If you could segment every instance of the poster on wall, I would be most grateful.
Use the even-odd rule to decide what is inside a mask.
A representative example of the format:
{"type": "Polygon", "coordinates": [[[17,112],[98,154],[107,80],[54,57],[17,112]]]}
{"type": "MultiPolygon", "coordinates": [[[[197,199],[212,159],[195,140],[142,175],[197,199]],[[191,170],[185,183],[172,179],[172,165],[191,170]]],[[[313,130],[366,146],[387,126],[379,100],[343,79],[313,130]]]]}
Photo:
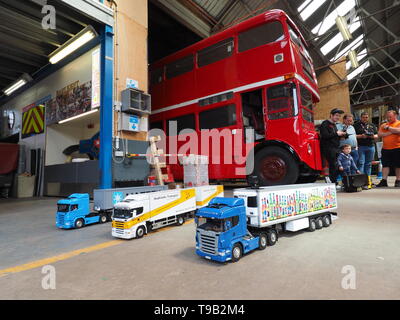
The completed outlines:
{"type": "Polygon", "coordinates": [[[100,96],[101,92],[100,90],[101,76],[100,49],[96,49],[92,54],[92,105],[92,109],[100,107],[100,96]]]}
{"type": "Polygon", "coordinates": [[[23,111],[22,118],[22,128],[21,133],[22,139],[38,134],[44,133],[45,110],[45,106],[46,102],[50,100],[52,96],[47,96],[34,103],[23,108],[22,113],[23,111]]]}
{"type": "Polygon", "coordinates": [[[62,89],[57,91],[56,98],[53,99],[47,102],[46,107],[46,125],[50,125],[86,112],[91,111],[91,105],[92,97],[91,99],[92,89],[92,82],[90,81],[83,84],[79,84],[79,80],[73,83],[62,89]]]}

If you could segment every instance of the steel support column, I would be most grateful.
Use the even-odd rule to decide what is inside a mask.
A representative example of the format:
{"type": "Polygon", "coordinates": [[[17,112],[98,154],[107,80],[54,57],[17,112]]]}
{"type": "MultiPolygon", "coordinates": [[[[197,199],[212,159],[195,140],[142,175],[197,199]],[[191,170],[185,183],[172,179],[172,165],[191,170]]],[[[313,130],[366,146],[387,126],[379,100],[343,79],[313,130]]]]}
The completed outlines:
{"type": "Polygon", "coordinates": [[[112,152],[113,134],[112,130],[113,126],[112,124],[113,118],[113,53],[114,49],[113,36],[113,28],[107,25],[103,27],[101,38],[101,95],[100,118],[100,151],[99,158],[100,180],[100,189],[112,188],[112,152]]]}

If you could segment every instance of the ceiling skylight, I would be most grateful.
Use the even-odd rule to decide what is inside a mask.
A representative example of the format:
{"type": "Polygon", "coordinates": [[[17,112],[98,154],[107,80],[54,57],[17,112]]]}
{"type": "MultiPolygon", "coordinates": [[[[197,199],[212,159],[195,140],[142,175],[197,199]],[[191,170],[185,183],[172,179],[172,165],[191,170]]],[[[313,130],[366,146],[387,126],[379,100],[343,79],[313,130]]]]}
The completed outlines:
{"type": "Polygon", "coordinates": [[[307,4],[303,3],[298,9],[298,11],[301,11],[300,15],[301,17],[304,21],[310,17],[320,6],[326,2],[326,0],[313,0],[310,4],[310,1],[305,1],[308,2],[307,4]],[[302,10],[299,9],[301,8],[302,10]]]}
{"type": "MultiPolygon", "coordinates": [[[[338,9],[333,10],[327,17],[311,30],[315,34],[321,35],[325,33],[327,31],[335,24],[335,20],[337,16],[346,16],[349,12],[351,9],[355,8],[356,5],[355,0],[345,0],[336,8],[338,9]]],[[[311,5],[306,8],[308,9],[311,5]]]]}
{"type": "Polygon", "coordinates": [[[330,60],[331,62],[340,58],[344,55],[348,53],[349,50],[353,49],[353,50],[361,46],[364,41],[363,40],[364,35],[362,34],[343,49],[336,55],[331,59],[330,60]]]}
{"type": "MultiPolygon", "coordinates": [[[[327,54],[340,44],[343,40],[343,38],[339,32],[330,40],[323,46],[321,48],[321,52],[325,55],[327,54]]],[[[349,28],[350,32],[352,33],[356,31],[361,25],[362,24],[358,21],[354,22],[349,28]]]]}
{"type": "Polygon", "coordinates": [[[369,60],[367,60],[360,66],[348,75],[347,78],[349,80],[353,79],[355,77],[361,73],[370,66],[369,60]]]}

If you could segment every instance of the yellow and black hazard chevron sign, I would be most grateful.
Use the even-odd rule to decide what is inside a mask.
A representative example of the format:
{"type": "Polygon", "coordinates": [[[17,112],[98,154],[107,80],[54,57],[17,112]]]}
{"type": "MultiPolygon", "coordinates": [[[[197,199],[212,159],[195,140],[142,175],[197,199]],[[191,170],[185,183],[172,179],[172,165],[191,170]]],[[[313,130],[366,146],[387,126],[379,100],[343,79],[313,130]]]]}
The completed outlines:
{"type": "Polygon", "coordinates": [[[34,134],[38,134],[44,132],[44,114],[45,110],[43,105],[39,105],[37,106],[32,108],[23,113],[22,126],[22,135],[24,136],[34,134]]]}

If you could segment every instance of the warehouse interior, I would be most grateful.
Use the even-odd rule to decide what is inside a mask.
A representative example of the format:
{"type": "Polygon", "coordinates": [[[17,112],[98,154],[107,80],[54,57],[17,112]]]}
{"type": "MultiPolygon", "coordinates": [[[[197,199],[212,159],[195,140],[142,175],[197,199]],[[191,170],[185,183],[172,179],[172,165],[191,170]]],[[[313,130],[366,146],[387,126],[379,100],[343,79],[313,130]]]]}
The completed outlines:
{"type": "MultiPolygon", "coordinates": [[[[162,64],[169,65],[175,54],[180,57],[196,46],[272,10],[282,10],[296,26],[307,44],[319,95],[314,108],[311,128],[315,132],[333,109],[339,109],[359,120],[364,112],[378,129],[385,120],[388,110],[400,111],[400,0],[394,0],[110,0],[0,0],[0,241],[8,245],[0,248],[0,299],[80,299],[243,300],[398,299],[400,290],[399,252],[396,248],[400,223],[398,208],[399,188],[391,187],[396,180],[394,168],[389,173],[389,188],[376,188],[382,174],[380,150],[373,155],[371,189],[350,193],[336,187],[337,207],[328,224],[313,234],[303,230],[290,233],[282,226],[274,228],[280,242],[262,251],[244,254],[239,263],[209,261],[196,255],[197,220],[185,216],[185,220],[158,222],[146,229],[144,239],[120,240],[114,235],[113,207],[126,196],[135,194],[134,188],[159,188],[155,192],[172,192],[191,187],[222,186],[224,197],[238,198],[237,189],[254,187],[248,176],[220,178],[231,169],[206,169],[206,182],[185,184],[184,163],[164,166],[158,158],[168,152],[167,145],[156,148],[150,129],[162,129],[160,112],[164,110],[175,119],[183,116],[173,109],[186,103],[185,99],[164,104],[159,93],[154,93],[153,72],[162,64]],[[89,219],[68,230],[59,226],[60,203],[72,194],[88,195],[89,219]],[[57,272],[57,290],[46,290],[41,287],[42,266],[55,265],[57,272]],[[357,275],[357,285],[343,285],[343,279],[352,267],[357,275]],[[112,191],[111,207],[104,211],[98,210],[106,201],[106,190],[112,191]],[[336,18],[342,16],[349,34],[346,40],[336,18]],[[267,267],[262,280],[251,270],[260,270],[267,267]],[[96,192],[104,197],[100,206],[96,200],[96,192]],[[131,270],[148,270],[141,275],[131,270]]],[[[290,185],[295,186],[305,181],[326,184],[327,164],[319,159],[321,170],[308,167],[290,185]]],[[[199,106],[211,109],[213,95],[205,91],[198,98],[199,106]]],[[[279,171],[281,159],[274,159],[267,169],[279,171]]],[[[219,94],[226,94],[222,101],[230,99],[228,90],[218,89],[219,94]]],[[[223,74],[217,74],[214,81],[224,83],[223,74]]],[[[266,137],[265,132],[258,131],[258,142],[266,137]]],[[[200,115],[191,128],[200,128],[200,115]]],[[[172,95],[164,88],[162,93],[169,99],[172,95]]],[[[244,99],[253,100],[252,91],[244,99]]],[[[225,125],[236,134],[236,127],[225,125]]]]}

